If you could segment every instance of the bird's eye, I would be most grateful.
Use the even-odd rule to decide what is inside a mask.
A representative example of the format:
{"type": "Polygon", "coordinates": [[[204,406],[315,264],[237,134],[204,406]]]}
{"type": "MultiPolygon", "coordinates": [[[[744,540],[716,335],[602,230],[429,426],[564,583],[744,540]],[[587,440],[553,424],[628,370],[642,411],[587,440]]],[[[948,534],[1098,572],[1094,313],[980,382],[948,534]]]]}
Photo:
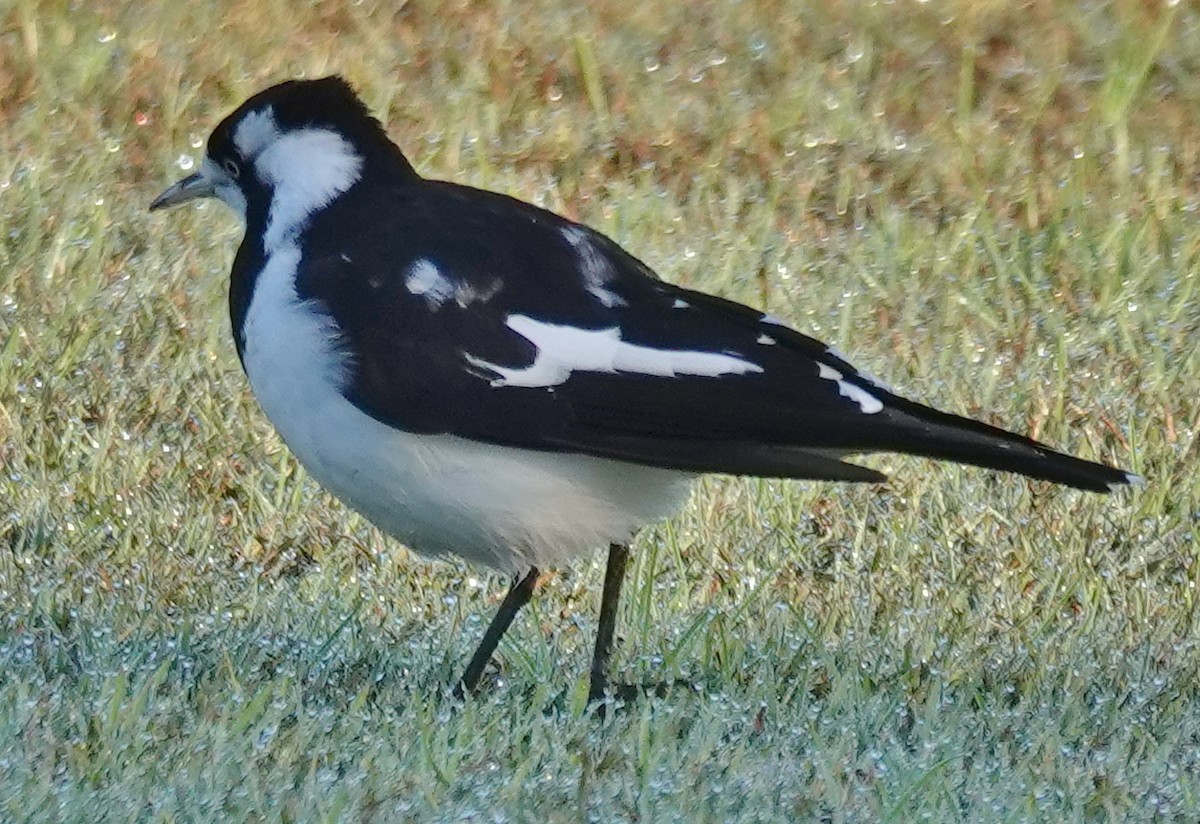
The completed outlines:
{"type": "Polygon", "coordinates": [[[225,159],[222,165],[225,172],[235,181],[240,177],[240,168],[237,162],[232,159],[225,159]]]}

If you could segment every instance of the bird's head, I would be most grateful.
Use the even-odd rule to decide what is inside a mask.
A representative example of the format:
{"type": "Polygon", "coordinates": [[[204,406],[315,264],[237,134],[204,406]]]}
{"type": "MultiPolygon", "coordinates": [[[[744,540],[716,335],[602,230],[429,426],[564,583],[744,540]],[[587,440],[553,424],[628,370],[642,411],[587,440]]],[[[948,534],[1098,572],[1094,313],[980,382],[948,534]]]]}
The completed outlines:
{"type": "Polygon", "coordinates": [[[150,204],[151,212],[198,198],[215,197],[227,204],[247,223],[268,221],[282,230],[295,227],[307,216],[359,182],[368,171],[374,176],[413,175],[412,168],[346,81],[337,76],[314,80],[295,80],[276,85],[249,98],[211,132],[199,171],[170,186],[150,204]]]}

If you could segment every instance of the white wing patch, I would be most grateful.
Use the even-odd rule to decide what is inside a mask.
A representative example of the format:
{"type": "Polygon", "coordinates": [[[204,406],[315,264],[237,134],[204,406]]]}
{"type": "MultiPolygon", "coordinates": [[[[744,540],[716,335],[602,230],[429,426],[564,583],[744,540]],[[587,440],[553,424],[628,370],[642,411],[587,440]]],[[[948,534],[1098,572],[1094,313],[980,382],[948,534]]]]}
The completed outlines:
{"type": "Polygon", "coordinates": [[[563,236],[576,252],[587,291],[595,297],[607,308],[626,305],[626,301],[609,289],[607,285],[612,276],[612,270],[608,262],[590,241],[584,231],[577,227],[569,226],[560,230],[563,236]]]}
{"type": "MultiPolygon", "coordinates": [[[[888,392],[894,392],[891,386],[873,374],[857,368],[856,369],[858,377],[878,388],[888,392]]],[[[834,346],[827,346],[826,351],[829,354],[847,363],[851,362],[847,356],[834,346]]]]}
{"type": "MultiPolygon", "coordinates": [[[[823,363],[819,363],[819,377],[837,382],[839,394],[859,404],[860,410],[865,414],[875,414],[883,410],[883,404],[879,399],[859,386],[845,380],[842,372],[823,363]]],[[[760,323],[790,329],[791,327],[782,319],[774,315],[764,313],[760,318],[760,323]]],[[[886,385],[874,376],[858,370],[857,377],[885,391],[890,391],[886,385]]],[[[840,351],[833,347],[827,347],[825,352],[843,361],[850,362],[840,351]]],[[[763,335],[758,339],[758,343],[765,343],[763,338],[769,336],[763,335]]]]}
{"type": "Polygon", "coordinates": [[[551,387],[563,384],[574,371],[610,373],[634,373],[668,377],[684,375],[710,377],[731,374],[761,373],[761,366],[738,357],[722,353],[658,349],[622,341],[620,328],[589,329],[546,323],[524,315],[511,315],[505,324],[530,341],[537,349],[534,361],[530,366],[517,368],[500,366],[470,355],[464,356],[471,365],[489,370],[501,376],[492,381],[492,386],[551,387]]]}
{"type": "Polygon", "coordinates": [[[818,363],[819,369],[819,377],[836,382],[841,395],[859,404],[861,411],[865,414],[875,414],[883,410],[883,404],[877,398],[860,387],[845,380],[843,373],[823,363],[818,363]]]}

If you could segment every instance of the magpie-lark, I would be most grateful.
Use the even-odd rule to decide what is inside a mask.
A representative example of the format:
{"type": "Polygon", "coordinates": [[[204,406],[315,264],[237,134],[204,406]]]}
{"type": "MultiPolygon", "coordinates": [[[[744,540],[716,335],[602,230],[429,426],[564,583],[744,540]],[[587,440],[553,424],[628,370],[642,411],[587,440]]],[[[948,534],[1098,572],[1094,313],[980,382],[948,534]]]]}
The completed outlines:
{"type": "Polygon", "coordinates": [[[858,453],[900,452],[1003,470],[1102,493],[1141,480],[1121,470],[1058,453],[1028,438],[908,401],[848,363],[839,352],[752,308],[659,281],[646,265],[594,230],[511,197],[420,177],[345,81],[334,77],[281,83],[250,98],[215,127],[200,170],[165,190],[149,207],[154,210],[206,196],[219,198],[241,217],[246,231],[232,267],[229,300],[236,349],[260,405],[311,476],[382,529],[424,555],[452,554],[514,574],[514,584],[455,689],[473,691],[502,635],[534,590],[539,570],[608,544],[609,555],[591,676],[591,698],[603,697],[629,540],[642,525],[666,517],[685,500],[691,480],[703,473],[864,482],[884,481],[882,473],[841,460],[858,453]]]}

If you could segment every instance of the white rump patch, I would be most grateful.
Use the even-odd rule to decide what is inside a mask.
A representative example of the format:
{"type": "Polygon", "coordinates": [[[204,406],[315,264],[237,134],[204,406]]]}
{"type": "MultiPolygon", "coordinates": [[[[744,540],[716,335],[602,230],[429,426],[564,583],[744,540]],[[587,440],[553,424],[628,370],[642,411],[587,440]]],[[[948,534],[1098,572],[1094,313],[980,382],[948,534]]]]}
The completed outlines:
{"type": "Polygon", "coordinates": [[[577,227],[569,226],[560,230],[563,236],[576,252],[587,290],[607,308],[626,305],[626,301],[606,287],[612,276],[612,269],[608,262],[590,241],[584,231],[577,227]]]}
{"type": "Polygon", "coordinates": [[[818,363],[819,369],[819,377],[837,382],[839,394],[859,404],[861,411],[865,414],[875,414],[883,410],[883,405],[881,401],[860,387],[845,380],[843,373],[823,363],[818,363]]]}
{"type": "Polygon", "coordinates": [[[252,160],[256,155],[281,135],[272,108],[268,106],[264,109],[250,112],[244,116],[234,131],[233,142],[242,158],[252,160]]]}
{"type": "Polygon", "coordinates": [[[339,194],[349,189],[359,178],[363,160],[343,137],[328,129],[304,129],[282,134],[262,150],[254,162],[260,178],[274,187],[264,242],[266,252],[270,254],[292,240],[312,213],[326,205],[339,194]]]}
{"type": "Polygon", "coordinates": [[[497,373],[500,377],[492,381],[492,386],[551,387],[564,383],[574,371],[613,373],[634,373],[668,377],[684,375],[712,377],[728,374],[761,373],[762,367],[741,358],[721,353],[658,349],[622,341],[619,327],[592,330],[546,323],[524,315],[511,315],[505,324],[530,341],[537,349],[534,362],[526,367],[515,368],[496,365],[466,354],[468,363],[497,373]]]}
{"type": "Polygon", "coordinates": [[[405,279],[405,285],[409,292],[415,295],[423,296],[433,309],[437,309],[447,300],[454,296],[456,292],[456,285],[442,273],[432,261],[423,258],[417,260],[410,266],[405,279]]]}

